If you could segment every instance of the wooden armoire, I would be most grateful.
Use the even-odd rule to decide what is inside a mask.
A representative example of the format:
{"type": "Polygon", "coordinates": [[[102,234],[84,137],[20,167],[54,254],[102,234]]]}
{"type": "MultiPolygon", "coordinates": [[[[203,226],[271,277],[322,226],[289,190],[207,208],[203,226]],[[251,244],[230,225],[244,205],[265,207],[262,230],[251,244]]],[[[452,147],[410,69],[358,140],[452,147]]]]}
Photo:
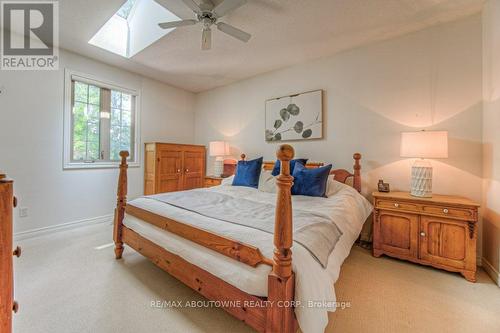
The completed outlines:
{"type": "Polygon", "coordinates": [[[148,195],[167,192],[186,190],[203,187],[204,183],[206,160],[206,150],[205,146],[180,144],[160,143],[145,143],[145,167],[144,194],[148,195]]]}

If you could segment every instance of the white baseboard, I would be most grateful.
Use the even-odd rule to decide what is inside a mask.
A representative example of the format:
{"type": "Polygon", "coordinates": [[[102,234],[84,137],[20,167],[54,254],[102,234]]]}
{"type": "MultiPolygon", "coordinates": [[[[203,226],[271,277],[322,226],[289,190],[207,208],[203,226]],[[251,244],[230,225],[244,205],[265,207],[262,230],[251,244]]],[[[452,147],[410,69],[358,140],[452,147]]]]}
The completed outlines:
{"type": "Polygon", "coordinates": [[[496,283],[500,288],[500,272],[498,272],[488,260],[483,257],[482,260],[482,267],[487,273],[496,283]]]}
{"type": "Polygon", "coordinates": [[[98,224],[104,223],[108,223],[112,224],[113,220],[113,214],[106,215],[92,218],[79,220],[61,224],[40,228],[19,232],[14,234],[14,240],[18,241],[19,240],[27,239],[37,237],[43,235],[60,231],[65,230],[75,229],[81,227],[98,224]]]}

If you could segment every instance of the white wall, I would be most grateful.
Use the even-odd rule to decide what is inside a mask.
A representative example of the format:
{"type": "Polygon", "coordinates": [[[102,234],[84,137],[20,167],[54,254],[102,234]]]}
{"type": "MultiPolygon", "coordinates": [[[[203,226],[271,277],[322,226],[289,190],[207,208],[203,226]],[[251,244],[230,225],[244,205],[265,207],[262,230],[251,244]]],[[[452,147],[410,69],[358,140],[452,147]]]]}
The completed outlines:
{"type": "Polygon", "coordinates": [[[491,0],[486,3],[483,12],[483,67],[484,89],[483,134],[484,148],[483,152],[484,178],[483,188],[484,230],[483,265],[490,275],[495,278],[500,285],[500,163],[500,0],[491,0]]]}
{"type": "MultiPolygon", "coordinates": [[[[195,141],[203,145],[213,140],[225,139],[231,142],[235,158],[241,150],[251,158],[264,155],[265,159],[274,159],[278,144],[264,142],[264,108],[266,99],[317,89],[325,90],[324,105],[325,139],[316,141],[292,143],[296,150],[296,154],[317,161],[333,162],[334,167],[352,169],[352,153],[362,152],[363,184],[365,193],[372,192],[379,177],[390,183],[393,190],[408,190],[411,161],[399,158],[400,131],[426,128],[448,130],[450,137],[449,159],[434,162],[434,193],[460,194],[480,202],[482,191],[482,55],[481,42],[482,26],[480,14],[470,17],[386,41],[361,47],[327,58],[268,73],[224,87],[197,94],[195,109],[195,141]]],[[[208,161],[208,173],[212,169],[208,161]]]]}
{"type": "MultiPolygon", "coordinates": [[[[0,85],[3,91],[0,95],[0,168],[15,180],[15,192],[19,200],[19,206],[29,208],[28,218],[18,218],[16,211],[15,232],[19,232],[111,214],[115,206],[118,169],[78,170],[62,171],[64,68],[68,68],[114,82],[141,91],[141,144],[150,141],[193,143],[194,139],[193,125],[194,121],[193,107],[194,101],[193,94],[62,50],[60,57],[60,71],[0,71],[0,85]]],[[[134,197],[142,194],[143,180],[143,166],[129,170],[129,196],[134,197]]]]}

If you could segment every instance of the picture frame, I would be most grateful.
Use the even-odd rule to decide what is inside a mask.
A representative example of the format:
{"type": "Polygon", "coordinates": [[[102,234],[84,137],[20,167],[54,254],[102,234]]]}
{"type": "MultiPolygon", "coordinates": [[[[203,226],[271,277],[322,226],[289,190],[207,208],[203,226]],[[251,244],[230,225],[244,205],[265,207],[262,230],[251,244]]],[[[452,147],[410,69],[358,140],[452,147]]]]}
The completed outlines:
{"type": "Polygon", "coordinates": [[[323,90],[315,90],[307,92],[269,99],[266,101],[265,116],[265,138],[266,142],[272,142],[323,139],[323,90]]]}

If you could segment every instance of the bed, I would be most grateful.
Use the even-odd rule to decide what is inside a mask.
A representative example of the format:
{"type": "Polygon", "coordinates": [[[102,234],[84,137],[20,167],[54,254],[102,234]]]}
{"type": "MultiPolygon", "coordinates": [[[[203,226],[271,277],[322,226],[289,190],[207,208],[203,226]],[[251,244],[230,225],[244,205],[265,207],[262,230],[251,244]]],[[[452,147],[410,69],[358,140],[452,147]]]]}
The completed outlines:
{"type": "MultiPolygon", "coordinates": [[[[303,332],[323,332],[328,320],[327,311],[335,311],[335,296],[333,283],[337,280],[342,262],[347,256],[372,208],[369,202],[358,193],[361,189],[360,168],[361,154],[354,154],[354,171],[336,170],[331,172],[335,181],[329,198],[316,198],[290,195],[293,178],[290,174],[290,161],[294,156],[293,147],[283,144],[276,153],[281,163],[281,173],[277,178],[277,193],[262,192],[252,188],[223,185],[204,189],[143,197],[126,202],[127,182],[127,152],[122,152],[114,228],[115,253],[118,260],[122,257],[123,245],[126,244],[151,260],[155,264],[207,298],[216,301],[225,310],[260,332],[295,332],[299,324],[303,332]],[[304,218],[331,219],[341,232],[331,251],[318,256],[300,241],[304,234],[293,229],[292,216],[297,225],[304,218]],[[274,222],[272,231],[249,227],[238,222],[245,220],[256,221],[260,218],[268,224],[271,211],[274,222]],[[212,205],[210,200],[227,201],[224,205],[226,216],[217,215],[217,204],[212,205]],[[197,201],[202,207],[204,199],[206,207],[214,207],[213,210],[195,210],[190,202],[197,201]],[[252,216],[252,209],[261,213],[252,216]],[[232,220],[228,218],[232,214],[236,217],[232,220]],[[351,180],[352,186],[345,185],[351,180]]],[[[318,168],[321,163],[308,163],[307,168],[318,168]]],[[[264,169],[272,168],[273,163],[264,163],[264,169]]]]}

